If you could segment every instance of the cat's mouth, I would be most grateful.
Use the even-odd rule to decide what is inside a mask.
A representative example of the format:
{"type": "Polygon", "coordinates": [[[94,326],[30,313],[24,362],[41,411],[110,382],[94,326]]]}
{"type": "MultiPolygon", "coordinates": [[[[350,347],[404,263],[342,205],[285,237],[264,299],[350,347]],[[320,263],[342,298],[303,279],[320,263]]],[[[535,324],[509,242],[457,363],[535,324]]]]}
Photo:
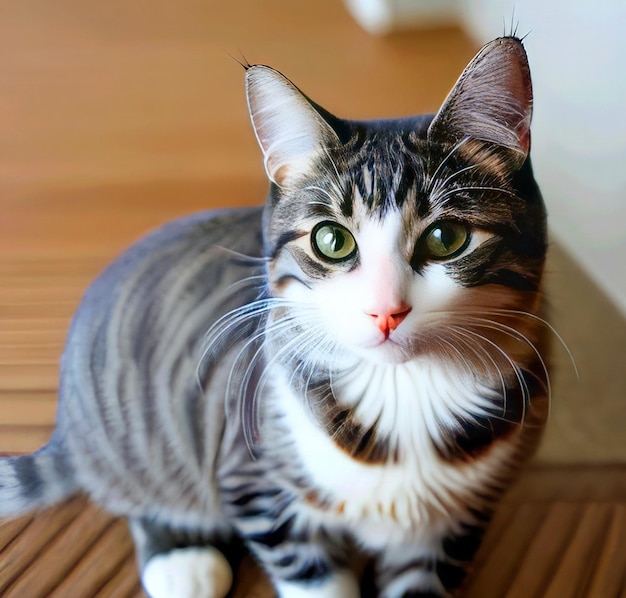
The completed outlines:
{"type": "Polygon", "coordinates": [[[408,334],[392,330],[390,334],[381,334],[355,348],[359,356],[372,363],[400,364],[405,363],[417,358],[433,354],[440,345],[437,335],[426,324],[419,333],[408,334]]]}
{"type": "Polygon", "coordinates": [[[390,364],[396,364],[405,363],[415,357],[415,353],[404,344],[395,339],[393,333],[380,337],[360,350],[359,354],[366,359],[374,363],[378,363],[382,362],[390,364]]]}

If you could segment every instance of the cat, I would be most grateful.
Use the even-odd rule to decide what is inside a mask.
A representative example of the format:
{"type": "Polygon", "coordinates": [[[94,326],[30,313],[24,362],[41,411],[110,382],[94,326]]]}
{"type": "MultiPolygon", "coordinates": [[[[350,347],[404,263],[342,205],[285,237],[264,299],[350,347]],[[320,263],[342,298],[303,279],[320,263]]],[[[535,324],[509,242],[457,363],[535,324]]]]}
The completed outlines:
{"type": "Polygon", "coordinates": [[[549,378],[545,357],[550,326],[543,318],[542,274],[547,245],[546,212],[529,159],[532,88],[523,42],[511,35],[488,43],[469,64],[435,115],[364,122],[339,119],[308,98],[282,74],[265,65],[245,65],[245,86],[250,116],[271,185],[264,207],[204,212],[171,222],[133,245],[91,285],[73,319],[61,363],[58,416],[51,441],[35,454],[0,459],[0,516],[10,516],[43,507],[82,491],[110,512],[129,518],[143,585],[152,598],[224,598],[234,580],[228,547],[238,538],[266,570],[280,598],[355,598],[372,589],[381,598],[457,595],[497,501],[539,442],[549,408],[549,378]],[[353,555],[362,555],[370,564],[371,579],[360,588],[353,555]]]}

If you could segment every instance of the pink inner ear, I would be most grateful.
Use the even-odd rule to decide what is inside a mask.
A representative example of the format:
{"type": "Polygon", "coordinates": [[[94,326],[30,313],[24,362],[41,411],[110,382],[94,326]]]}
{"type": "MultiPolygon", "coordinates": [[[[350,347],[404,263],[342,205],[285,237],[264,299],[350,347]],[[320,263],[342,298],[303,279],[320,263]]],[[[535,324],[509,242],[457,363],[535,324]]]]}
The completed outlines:
{"type": "Polygon", "coordinates": [[[505,89],[518,105],[518,109],[511,115],[518,118],[523,117],[516,123],[513,119],[511,124],[517,134],[520,148],[526,155],[530,149],[530,128],[533,102],[532,85],[526,54],[520,42],[509,48],[510,52],[501,58],[506,61],[505,72],[507,76],[505,89]]]}

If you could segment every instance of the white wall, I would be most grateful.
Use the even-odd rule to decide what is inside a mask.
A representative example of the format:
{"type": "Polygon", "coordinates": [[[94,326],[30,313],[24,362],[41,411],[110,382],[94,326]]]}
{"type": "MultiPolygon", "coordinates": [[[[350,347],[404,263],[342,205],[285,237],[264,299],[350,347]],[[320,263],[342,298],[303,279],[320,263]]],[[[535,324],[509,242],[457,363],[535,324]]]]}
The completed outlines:
{"type": "Polygon", "coordinates": [[[599,284],[626,315],[626,35],[626,2],[614,0],[472,0],[460,3],[468,28],[482,43],[503,32],[503,21],[518,23],[518,35],[528,34],[525,43],[531,65],[535,95],[532,154],[536,172],[549,209],[551,229],[561,243],[599,284]]]}

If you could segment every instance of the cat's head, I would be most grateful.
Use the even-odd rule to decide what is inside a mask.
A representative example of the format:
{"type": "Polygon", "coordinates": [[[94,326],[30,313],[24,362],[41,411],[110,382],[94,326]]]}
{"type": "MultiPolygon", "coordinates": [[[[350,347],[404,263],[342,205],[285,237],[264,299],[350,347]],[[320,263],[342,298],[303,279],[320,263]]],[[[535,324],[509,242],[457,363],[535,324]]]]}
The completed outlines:
{"type": "Polygon", "coordinates": [[[526,53],[518,39],[507,36],[485,46],[464,71],[437,114],[393,120],[358,122],[338,119],[306,97],[283,75],[267,66],[249,66],[245,76],[250,115],[272,185],[263,222],[270,295],[288,300],[303,330],[321,347],[332,347],[374,362],[400,363],[436,350],[451,355],[463,345],[473,349],[459,351],[483,363],[501,350],[484,349],[491,343],[507,354],[530,351],[519,335],[533,337],[533,318],[517,318],[516,312],[538,313],[539,288],[546,249],[545,211],[529,162],[532,91],[526,53]]]}

